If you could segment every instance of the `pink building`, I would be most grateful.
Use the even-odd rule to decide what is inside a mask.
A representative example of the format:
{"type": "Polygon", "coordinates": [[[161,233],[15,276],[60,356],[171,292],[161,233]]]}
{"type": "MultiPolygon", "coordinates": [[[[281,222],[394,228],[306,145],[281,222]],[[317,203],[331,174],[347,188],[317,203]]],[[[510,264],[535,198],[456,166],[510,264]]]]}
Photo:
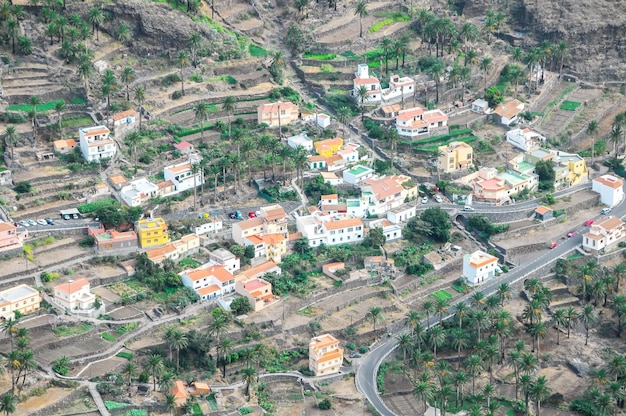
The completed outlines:
{"type": "Polygon", "coordinates": [[[14,224],[6,222],[0,222],[0,252],[7,251],[15,249],[21,249],[23,245],[23,240],[28,237],[27,231],[21,232],[18,233],[17,228],[14,224]]]}

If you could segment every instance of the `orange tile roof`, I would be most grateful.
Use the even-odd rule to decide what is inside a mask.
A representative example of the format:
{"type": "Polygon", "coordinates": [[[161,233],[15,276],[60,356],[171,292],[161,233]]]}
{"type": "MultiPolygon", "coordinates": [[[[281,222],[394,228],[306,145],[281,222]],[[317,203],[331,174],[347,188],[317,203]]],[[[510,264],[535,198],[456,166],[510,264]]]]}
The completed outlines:
{"type": "Polygon", "coordinates": [[[84,286],[89,285],[89,281],[85,278],[81,278],[71,282],[63,283],[58,285],[54,287],[54,289],[67,294],[70,295],[74,293],[78,292],[82,290],[84,286]]]}
{"type": "Polygon", "coordinates": [[[269,245],[276,245],[280,244],[285,241],[286,241],[286,237],[280,234],[266,234],[261,237],[264,242],[269,245]]]}
{"type": "Polygon", "coordinates": [[[365,180],[365,184],[369,185],[372,189],[372,193],[375,195],[378,200],[386,199],[386,198],[402,192],[403,188],[394,177],[386,176],[378,179],[373,179],[373,178],[365,180]]]}
{"type": "Polygon", "coordinates": [[[244,230],[252,228],[257,227],[263,224],[263,218],[257,217],[241,221],[235,224],[242,230],[244,230]]]}
{"type": "Polygon", "coordinates": [[[0,222],[0,231],[5,231],[14,230],[18,227],[15,227],[13,224],[5,222],[0,222]]]}
{"type": "Polygon", "coordinates": [[[318,363],[330,361],[344,357],[343,356],[343,351],[342,349],[338,349],[330,352],[325,353],[325,354],[317,359],[318,363]]]}
{"type": "Polygon", "coordinates": [[[221,265],[217,265],[206,268],[194,270],[186,274],[192,281],[196,281],[213,276],[219,281],[223,283],[233,279],[233,275],[221,265]]]}
{"type": "Polygon", "coordinates": [[[417,107],[415,108],[405,110],[401,110],[397,116],[396,117],[397,120],[404,121],[408,121],[414,118],[414,117],[422,115],[424,112],[423,108],[417,107]]]}
{"type": "Polygon", "coordinates": [[[334,335],[328,334],[324,334],[318,336],[311,339],[310,343],[310,347],[317,349],[322,349],[339,343],[338,339],[333,336],[334,335]]]}
{"type": "Polygon", "coordinates": [[[328,195],[321,195],[321,199],[338,199],[338,194],[330,194],[328,195]]]}
{"type": "Polygon", "coordinates": [[[314,145],[317,148],[323,148],[335,146],[340,146],[344,143],[342,138],[336,137],[337,138],[328,139],[315,142],[314,145]]]}
{"type": "Polygon", "coordinates": [[[169,166],[165,168],[175,174],[183,172],[189,170],[191,170],[191,163],[187,162],[176,166],[169,166]]]}
{"type": "Polygon", "coordinates": [[[335,163],[339,162],[343,162],[344,160],[341,156],[337,155],[333,155],[331,156],[326,158],[326,162],[328,166],[332,166],[336,164],[335,163]]]}
{"type": "Polygon", "coordinates": [[[113,184],[122,184],[127,182],[127,179],[122,175],[115,175],[109,177],[109,181],[113,184]]]}
{"type": "Polygon", "coordinates": [[[163,181],[156,183],[156,185],[160,190],[163,189],[175,186],[171,180],[166,180],[168,181],[163,181]]]}
{"type": "Polygon", "coordinates": [[[72,147],[76,147],[77,145],[76,141],[73,139],[68,139],[66,140],[57,140],[53,142],[53,145],[55,149],[60,148],[72,147]]]}
{"type": "Polygon", "coordinates": [[[380,84],[380,83],[379,79],[375,77],[363,78],[355,77],[354,79],[354,83],[358,85],[375,84],[380,84]]]}
{"type": "Polygon", "coordinates": [[[604,175],[600,177],[595,179],[594,180],[604,185],[612,188],[615,189],[622,187],[624,183],[622,179],[620,178],[615,177],[611,175],[604,175]]]}
{"type": "Polygon", "coordinates": [[[114,114],[112,117],[114,121],[118,121],[127,117],[132,116],[134,117],[138,115],[138,112],[133,109],[129,109],[129,110],[114,114]]]}
{"type": "Polygon", "coordinates": [[[87,131],[82,134],[86,137],[88,137],[96,135],[100,135],[110,133],[110,130],[107,128],[102,126],[98,126],[101,127],[101,128],[97,130],[87,131]]]}
{"type": "Polygon", "coordinates": [[[174,395],[175,401],[177,405],[181,405],[185,403],[188,396],[187,393],[186,388],[182,380],[176,380],[174,385],[171,389],[171,393],[174,395]]]}
{"type": "Polygon", "coordinates": [[[471,255],[469,264],[475,268],[479,268],[488,264],[498,261],[498,258],[483,252],[478,251],[471,255]]]}
{"type": "Polygon", "coordinates": [[[589,239],[596,240],[600,240],[604,238],[604,235],[599,234],[585,233],[584,236],[585,237],[589,239]]]}
{"type": "Polygon", "coordinates": [[[173,243],[168,243],[166,245],[148,250],[145,252],[148,259],[154,262],[161,260],[165,258],[170,254],[176,252],[176,248],[173,243]]]}
{"type": "Polygon", "coordinates": [[[298,106],[289,101],[285,102],[277,101],[279,102],[262,104],[258,108],[262,113],[279,111],[278,110],[280,106],[280,110],[294,110],[292,109],[298,110],[298,106]]]}
{"type": "Polygon", "coordinates": [[[611,216],[605,219],[599,221],[594,225],[601,227],[606,230],[609,231],[616,229],[624,225],[624,222],[619,218],[611,216]]]}
{"type": "Polygon", "coordinates": [[[279,219],[286,217],[286,215],[285,211],[283,207],[279,205],[272,207],[272,209],[267,209],[271,207],[263,207],[261,208],[262,218],[268,221],[271,221],[279,219]]]}
{"type": "Polygon", "coordinates": [[[264,241],[260,236],[256,235],[252,235],[246,237],[250,243],[251,242],[253,245],[257,245],[263,243],[264,241]]]}
{"type": "Polygon", "coordinates": [[[341,229],[349,227],[362,226],[363,224],[360,218],[347,218],[349,219],[344,219],[326,222],[324,225],[327,230],[334,230],[341,229]]]}
{"type": "Polygon", "coordinates": [[[523,108],[523,103],[516,99],[498,105],[494,111],[494,113],[502,117],[511,118],[521,112],[523,108]]]}
{"type": "Polygon", "coordinates": [[[251,280],[244,282],[243,286],[246,290],[250,292],[251,291],[257,290],[267,286],[268,285],[270,285],[270,283],[266,281],[261,279],[256,278],[251,280]]]}
{"type": "Polygon", "coordinates": [[[218,292],[220,292],[220,290],[219,286],[215,285],[209,285],[211,286],[204,287],[196,290],[196,291],[200,296],[204,296],[210,294],[218,292]]]}
{"type": "Polygon", "coordinates": [[[289,241],[294,241],[302,237],[304,235],[300,232],[295,232],[297,233],[290,233],[289,236],[289,241]]]}
{"type": "Polygon", "coordinates": [[[263,275],[278,266],[274,261],[270,260],[261,264],[257,266],[244,271],[237,275],[237,280],[240,281],[244,280],[247,278],[251,278],[263,275]]]}
{"type": "Polygon", "coordinates": [[[320,155],[312,155],[308,157],[309,162],[317,162],[324,161],[325,159],[325,157],[320,155]]]}
{"type": "Polygon", "coordinates": [[[540,206],[534,211],[537,213],[541,215],[543,215],[549,212],[553,210],[545,206],[540,206]]]}

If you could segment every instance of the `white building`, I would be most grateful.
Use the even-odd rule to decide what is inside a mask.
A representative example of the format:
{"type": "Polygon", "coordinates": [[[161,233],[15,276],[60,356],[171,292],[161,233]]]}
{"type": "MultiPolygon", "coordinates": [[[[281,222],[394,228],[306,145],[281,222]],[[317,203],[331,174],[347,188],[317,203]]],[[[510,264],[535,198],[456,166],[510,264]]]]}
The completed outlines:
{"type": "Polygon", "coordinates": [[[591,225],[590,231],[584,234],[582,246],[584,250],[597,254],[602,250],[612,247],[625,238],[626,232],[624,222],[616,217],[610,216],[591,225]]]}
{"type": "Polygon", "coordinates": [[[53,288],[54,298],[54,302],[71,313],[78,314],[89,314],[95,312],[98,314],[104,313],[104,305],[102,302],[98,311],[95,307],[96,296],[90,292],[90,282],[85,278],[81,278],[76,280],[70,280],[69,282],[60,284],[53,288]]]}
{"type": "Polygon", "coordinates": [[[109,126],[111,124],[115,127],[121,127],[119,126],[129,127],[133,125],[138,121],[139,114],[135,109],[130,109],[125,111],[114,114],[109,118],[109,126]]]}
{"type": "Polygon", "coordinates": [[[342,185],[344,182],[343,178],[339,177],[335,172],[320,172],[320,176],[324,179],[324,183],[328,183],[334,186],[342,185]]]}
{"type": "Polygon", "coordinates": [[[347,216],[354,218],[362,218],[366,217],[368,212],[369,202],[368,198],[364,197],[356,198],[346,199],[346,212],[347,216]]]}
{"type": "Polygon", "coordinates": [[[358,149],[360,145],[353,143],[349,143],[342,149],[338,150],[336,154],[341,157],[347,164],[354,163],[359,161],[359,156],[358,149]]]}
{"type": "Polygon", "coordinates": [[[496,272],[499,272],[498,258],[480,250],[478,250],[471,254],[466,254],[463,259],[463,276],[467,279],[468,283],[475,285],[484,283],[484,282],[492,279],[496,276],[496,272]]]}
{"type": "Polygon", "coordinates": [[[412,205],[403,205],[394,209],[387,211],[387,218],[390,222],[394,224],[398,224],[406,222],[417,215],[417,211],[416,206],[411,204],[412,205]]]}
{"type": "Polygon", "coordinates": [[[350,169],[343,171],[343,181],[350,184],[357,185],[361,183],[366,180],[374,177],[375,173],[374,169],[367,166],[361,165],[356,165],[350,169]]]}
{"type": "Polygon", "coordinates": [[[97,126],[79,129],[80,146],[83,156],[88,162],[97,161],[104,159],[111,159],[116,153],[116,146],[113,140],[109,139],[110,131],[106,126],[97,126]]]}
{"type": "Polygon", "coordinates": [[[380,228],[385,236],[387,242],[398,240],[402,238],[402,227],[396,224],[391,223],[388,219],[382,218],[370,222],[369,225],[370,230],[376,228],[380,228]]]}
{"type": "Polygon", "coordinates": [[[413,97],[415,90],[415,79],[408,77],[401,77],[395,74],[390,76],[389,84],[389,88],[383,90],[383,94],[382,99],[385,101],[390,101],[399,98],[403,96],[413,97]]]}
{"type": "Polygon", "coordinates": [[[368,213],[372,215],[384,216],[389,211],[403,205],[407,200],[411,200],[417,197],[418,193],[418,188],[416,183],[412,182],[409,177],[402,175],[395,175],[391,176],[386,176],[376,179],[368,179],[360,185],[362,197],[369,199],[368,213]]]}
{"type": "Polygon", "coordinates": [[[119,194],[124,203],[132,207],[140,206],[149,199],[155,197],[160,196],[160,191],[158,186],[152,183],[147,178],[141,178],[131,182],[121,189],[119,194]]]}
{"type": "Polygon", "coordinates": [[[346,218],[340,215],[330,216],[325,216],[317,211],[311,215],[298,217],[296,221],[297,229],[308,239],[310,247],[315,247],[324,244],[328,246],[339,245],[359,242],[363,241],[365,232],[364,225],[360,218],[346,218]]]}
{"type": "Polygon", "coordinates": [[[223,229],[223,222],[218,219],[212,219],[205,223],[195,227],[193,231],[196,235],[203,235],[207,234],[216,233],[223,229]]]}
{"type": "Polygon", "coordinates": [[[295,136],[287,137],[287,145],[296,150],[299,146],[308,151],[313,151],[314,146],[313,145],[313,140],[310,139],[305,132],[303,132],[295,136]]]}
{"type": "Polygon", "coordinates": [[[419,107],[409,109],[400,111],[396,117],[396,129],[400,136],[412,138],[424,136],[428,136],[435,133],[444,134],[448,132],[448,116],[438,109],[429,110],[425,110],[419,107]]]}
{"type": "Polygon", "coordinates": [[[519,128],[508,131],[506,135],[506,140],[513,145],[518,148],[526,152],[530,151],[542,146],[546,142],[546,138],[538,133],[528,128],[520,129],[519,128]]]}
{"type": "Polygon", "coordinates": [[[309,114],[305,116],[302,117],[305,121],[313,123],[318,127],[324,129],[330,126],[331,122],[331,118],[329,115],[322,113],[315,113],[313,114],[309,114]]]}
{"type": "Polygon", "coordinates": [[[508,126],[516,122],[517,122],[519,114],[524,110],[524,103],[516,99],[515,99],[499,104],[493,112],[499,122],[503,125],[508,126]]]}
{"type": "Polygon", "coordinates": [[[171,181],[174,185],[176,192],[182,192],[202,185],[204,181],[204,176],[200,167],[194,175],[192,166],[195,161],[192,157],[190,160],[185,162],[165,167],[164,170],[164,177],[165,181],[171,181]]]}
{"type": "Polygon", "coordinates": [[[477,113],[481,114],[487,112],[489,108],[489,105],[487,101],[483,99],[478,99],[473,102],[472,103],[471,107],[471,111],[477,113]]]}
{"type": "Polygon", "coordinates": [[[613,207],[620,203],[624,198],[624,189],[623,187],[624,183],[623,179],[607,174],[597,178],[592,181],[592,190],[599,193],[601,203],[611,207],[613,207]]]}
{"type": "Polygon", "coordinates": [[[353,82],[353,87],[352,94],[360,106],[360,101],[358,92],[362,86],[368,91],[368,98],[364,100],[364,104],[373,104],[381,102],[382,98],[382,91],[380,81],[375,77],[369,76],[369,68],[367,64],[359,64],[353,82]]]}
{"type": "Polygon", "coordinates": [[[228,271],[233,274],[239,270],[240,270],[240,259],[233,254],[229,251],[223,248],[219,248],[209,253],[210,261],[222,266],[228,271]]]}
{"type": "Polygon", "coordinates": [[[235,291],[235,278],[224,266],[218,265],[214,265],[209,267],[192,270],[186,270],[180,273],[181,279],[184,286],[191,288],[204,300],[212,299],[229,294],[235,291]]]}

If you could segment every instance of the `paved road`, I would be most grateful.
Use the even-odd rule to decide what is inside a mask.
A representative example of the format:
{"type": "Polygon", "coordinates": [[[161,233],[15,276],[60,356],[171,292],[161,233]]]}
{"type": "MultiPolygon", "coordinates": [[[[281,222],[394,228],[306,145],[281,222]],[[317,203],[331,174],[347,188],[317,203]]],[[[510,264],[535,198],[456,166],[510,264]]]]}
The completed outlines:
{"type": "MultiPolygon", "coordinates": [[[[532,276],[533,272],[544,266],[553,262],[575,249],[582,244],[582,233],[586,228],[582,224],[574,228],[578,234],[570,239],[565,235],[554,236],[558,243],[557,247],[551,250],[547,248],[544,252],[532,261],[512,270],[496,279],[488,282],[481,286],[480,290],[487,296],[492,295],[501,283],[514,283],[532,276]]],[[[386,338],[371,351],[363,357],[355,378],[357,389],[363,393],[380,414],[384,416],[396,416],[382,401],[376,387],[376,378],[379,366],[384,359],[395,350],[398,341],[394,338],[386,338]]],[[[626,205],[623,201],[619,206],[615,207],[610,214],[622,218],[626,215],[626,205]]],[[[470,302],[471,293],[456,300],[453,305],[461,301],[470,302]]],[[[445,315],[444,319],[450,318],[453,314],[453,308],[449,308],[450,312],[445,315]]],[[[423,320],[422,324],[426,327],[427,323],[423,320]]],[[[599,215],[593,219],[601,218],[603,216],[599,215]]],[[[436,321],[430,325],[437,325],[436,321]]]]}

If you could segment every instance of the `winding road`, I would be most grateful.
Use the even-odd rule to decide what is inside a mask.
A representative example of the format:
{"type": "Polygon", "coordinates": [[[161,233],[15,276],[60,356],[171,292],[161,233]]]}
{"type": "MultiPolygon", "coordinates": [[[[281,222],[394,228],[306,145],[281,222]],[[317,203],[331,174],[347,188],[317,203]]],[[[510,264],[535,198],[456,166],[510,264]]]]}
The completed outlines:
{"type": "MultiPolygon", "coordinates": [[[[397,346],[397,341],[394,336],[383,340],[367,354],[362,359],[355,378],[356,386],[359,391],[364,394],[375,409],[383,416],[397,416],[385,404],[378,392],[376,385],[376,378],[379,366],[386,357],[394,351],[397,346]]],[[[553,249],[546,248],[545,252],[530,262],[522,265],[501,276],[482,285],[480,290],[487,296],[493,294],[501,283],[513,284],[531,276],[535,271],[555,261],[559,258],[574,250],[582,244],[582,233],[587,229],[580,223],[575,229],[577,235],[571,238],[557,239],[563,236],[554,236],[559,245],[553,249]]],[[[611,214],[622,219],[626,214],[626,205],[623,201],[618,206],[613,208],[611,214]]],[[[469,302],[472,294],[468,294],[453,302],[452,306],[462,301],[469,302]]],[[[449,312],[443,316],[445,320],[453,316],[453,308],[449,308],[449,312]]],[[[422,324],[426,327],[427,323],[423,320],[422,324]]],[[[431,322],[431,326],[438,322],[431,322]]],[[[598,215],[595,220],[602,217],[598,215]]]]}

